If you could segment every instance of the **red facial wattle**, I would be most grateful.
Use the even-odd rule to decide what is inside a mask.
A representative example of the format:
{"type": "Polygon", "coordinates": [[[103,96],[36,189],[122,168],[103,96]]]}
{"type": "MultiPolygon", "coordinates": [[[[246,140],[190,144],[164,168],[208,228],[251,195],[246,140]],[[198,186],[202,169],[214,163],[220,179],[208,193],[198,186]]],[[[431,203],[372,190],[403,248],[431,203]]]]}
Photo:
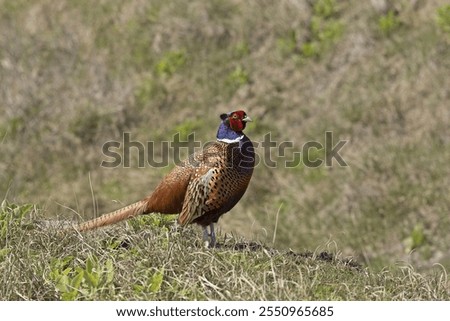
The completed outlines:
{"type": "Polygon", "coordinates": [[[247,117],[246,116],[245,112],[240,110],[241,111],[236,111],[231,114],[229,118],[229,124],[230,128],[234,131],[239,132],[243,131],[245,129],[246,123],[243,119],[247,117]]]}
{"type": "Polygon", "coordinates": [[[240,119],[234,119],[230,118],[229,122],[230,126],[230,128],[234,131],[238,132],[242,131],[245,127],[245,123],[240,119]]]}

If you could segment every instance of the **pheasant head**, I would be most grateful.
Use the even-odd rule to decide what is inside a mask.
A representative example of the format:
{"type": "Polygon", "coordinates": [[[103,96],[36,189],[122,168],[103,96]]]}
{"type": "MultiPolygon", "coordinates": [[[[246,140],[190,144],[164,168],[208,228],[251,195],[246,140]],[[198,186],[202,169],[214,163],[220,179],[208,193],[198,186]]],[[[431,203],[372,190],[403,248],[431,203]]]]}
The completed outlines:
{"type": "Polygon", "coordinates": [[[218,129],[217,136],[217,140],[229,143],[240,141],[244,135],[242,131],[246,128],[246,123],[252,121],[243,110],[238,110],[229,113],[225,113],[220,115],[222,122],[218,129]]]}

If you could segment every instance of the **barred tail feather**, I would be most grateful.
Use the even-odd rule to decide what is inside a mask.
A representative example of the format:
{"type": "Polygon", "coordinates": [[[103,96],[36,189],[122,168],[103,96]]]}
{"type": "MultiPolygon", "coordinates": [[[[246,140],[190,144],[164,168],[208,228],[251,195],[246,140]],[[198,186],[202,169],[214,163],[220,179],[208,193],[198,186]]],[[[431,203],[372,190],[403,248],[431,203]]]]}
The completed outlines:
{"type": "Polygon", "coordinates": [[[111,225],[119,222],[139,215],[144,213],[146,207],[146,203],[144,201],[140,201],[133,204],[127,206],[123,208],[117,210],[113,212],[108,213],[96,218],[80,224],[75,227],[78,231],[82,232],[87,231],[108,225],[111,225]]]}

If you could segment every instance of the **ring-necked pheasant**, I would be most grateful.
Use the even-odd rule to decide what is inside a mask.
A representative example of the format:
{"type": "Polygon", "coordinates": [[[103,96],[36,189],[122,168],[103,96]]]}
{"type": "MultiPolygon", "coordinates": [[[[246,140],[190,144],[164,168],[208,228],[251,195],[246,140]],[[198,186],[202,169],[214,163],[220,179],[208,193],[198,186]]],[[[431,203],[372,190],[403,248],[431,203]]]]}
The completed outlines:
{"type": "Polygon", "coordinates": [[[214,246],[216,241],[214,229],[214,225],[222,215],[232,209],[245,193],[253,172],[255,157],[253,144],[243,132],[247,122],[252,121],[243,110],[220,115],[222,121],[217,132],[217,141],[205,147],[201,152],[195,153],[181,164],[176,166],[159,184],[151,195],[140,201],[123,208],[78,225],[76,229],[80,231],[85,231],[112,224],[142,214],[158,213],[167,214],[179,213],[178,222],[181,226],[193,223],[201,225],[203,229],[203,238],[206,242],[210,237],[210,246],[214,246]],[[206,231],[209,225],[210,232],[206,231]]]}

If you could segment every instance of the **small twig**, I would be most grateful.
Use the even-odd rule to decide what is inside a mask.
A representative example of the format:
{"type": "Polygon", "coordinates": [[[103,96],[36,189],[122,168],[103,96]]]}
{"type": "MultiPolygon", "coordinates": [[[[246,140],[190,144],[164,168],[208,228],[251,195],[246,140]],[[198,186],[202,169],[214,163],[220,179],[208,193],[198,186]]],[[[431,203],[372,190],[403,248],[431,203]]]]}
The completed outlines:
{"type": "Polygon", "coordinates": [[[278,224],[279,214],[281,210],[283,203],[281,203],[278,209],[276,216],[276,220],[274,230],[272,244],[273,246],[275,243],[277,231],[277,228],[278,224]]]}

